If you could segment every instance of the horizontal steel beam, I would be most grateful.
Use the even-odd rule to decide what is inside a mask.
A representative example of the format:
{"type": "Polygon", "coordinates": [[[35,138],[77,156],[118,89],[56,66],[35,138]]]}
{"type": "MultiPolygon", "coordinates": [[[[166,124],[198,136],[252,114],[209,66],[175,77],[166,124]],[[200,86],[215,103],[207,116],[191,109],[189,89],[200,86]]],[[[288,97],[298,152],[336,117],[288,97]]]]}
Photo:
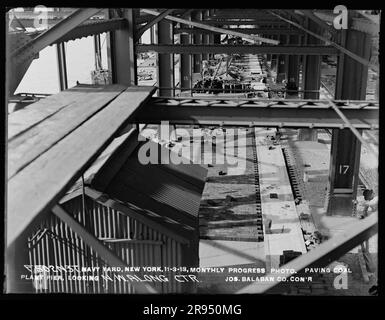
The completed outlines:
{"type": "MultiPolygon", "coordinates": [[[[255,282],[243,288],[237,292],[238,294],[253,293],[267,293],[275,287],[284,284],[277,279],[286,277],[288,278],[293,275],[292,270],[298,273],[305,270],[305,268],[318,267],[323,267],[328,265],[335,261],[348,252],[358,246],[366,240],[378,233],[378,219],[377,214],[373,214],[362,221],[358,221],[349,229],[335,236],[329,240],[321,244],[311,251],[280,267],[282,271],[278,274],[269,274],[264,277],[268,278],[273,277],[275,281],[267,282],[255,282]]],[[[310,282],[308,286],[312,286],[310,282]]]]}
{"type": "MultiPolygon", "coordinates": [[[[135,117],[134,121],[138,123],[157,124],[166,120],[173,124],[229,125],[240,126],[262,126],[300,128],[343,128],[348,127],[330,106],[328,101],[312,100],[244,100],[240,99],[234,100],[219,97],[211,99],[197,99],[151,98],[135,117]]],[[[378,107],[367,102],[361,102],[353,105],[342,102],[336,102],[341,110],[355,128],[360,129],[379,129],[379,118],[378,107]]]]}
{"type": "MultiPolygon", "coordinates": [[[[195,21],[183,19],[167,15],[165,19],[181,23],[190,26],[196,27],[213,31],[219,33],[232,35],[241,37],[248,41],[259,41],[276,45],[279,44],[279,41],[261,37],[250,35],[244,34],[226,29],[216,27],[207,25],[198,21],[195,21]]],[[[159,15],[159,13],[155,11],[146,9],[142,9],[144,12],[155,15],[159,15]]]]}
{"type": "Polygon", "coordinates": [[[227,25],[282,25],[286,24],[286,23],[279,20],[280,19],[276,19],[271,19],[241,19],[237,20],[233,19],[215,20],[203,20],[204,23],[208,25],[216,26],[227,25]]]}
{"type": "Polygon", "coordinates": [[[152,16],[152,20],[149,21],[146,25],[142,27],[137,31],[136,38],[139,39],[143,34],[143,33],[154,25],[159,22],[166,16],[175,10],[173,9],[167,9],[165,10],[157,16],[155,17],[152,16]]]}
{"type": "Polygon", "coordinates": [[[18,64],[33,57],[37,53],[49,45],[50,45],[76,27],[84,21],[91,17],[102,10],[100,9],[86,8],[88,9],[79,9],[63,20],[59,22],[46,31],[41,34],[13,52],[11,54],[14,63],[18,64]]]}
{"type": "MultiPolygon", "coordinates": [[[[300,30],[296,29],[282,28],[232,28],[228,30],[239,32],[246,34],[250,34],[273,35],[281,35],[279,34],[288,35],[300,35],[304,34],[304,32],[300,30]]],[[[213,31],[196,28],[175,28],[173,33],[180,34],[178,33],[197,34],[209,34],[213,31]]]]}
{"type": "Polygon", "coordinates": [[[330,44],[341,52],[345,54],[351,58],[366,66],[371,67],[374,71],[378,72],[379,70],[379,66],[369,61],[354,53],[342,46],[337,43],[330,40],[320,35],[309,30],[298,24],[287,19],[280,15],[273,12],[271,12],[272,14],[289,23],[289,24],[293,25],[311,35],[325,42],[325,44],[330,44]]]}
{"type": "Polygon", "coordinates": [[[338,32],[337,31],[333,26],[328,24],[323,20],[317,16],[310,10],[295,10],[295,13],[301,14],[307,17],[314,22],[319,26],[334,35],[338,32]]]}
{"type": "Polygon", "coordinates": [[[246,53],[261,54],[277,54],[300,55],[334,55],[338,54],[338,50],[330,46],[286,46],[254,45],[165,45],[143,44],[138,44],[136,48],[137,53],[152,51],[160,53],[192,54],[207,53],[213,53],[242,54],[246,53]]]}
{"type": "MultiPolygon", "coordinates": [[[[373,35],[374,36],[378,36],[380,29],[379,23],[374,22],[367,19],[354,17],[351,20],[351,24],[349,27],[356,30],[373,35]]],[[[314,15],[326,22],[333,23],[334,20],[336,16],[331,13],[317,11],[313,11],[314,15]]]]}
{"type": "Polygon", "coordinates": [[[127,25],[127,20],[120,18],[113,19],[98,21],[88,21],[76,27],[63,36],[53,42],[52,44],[55,44],[72,40],[80,39],[81,38],[99,34],[113,31],[125,28],[127,25]]]}

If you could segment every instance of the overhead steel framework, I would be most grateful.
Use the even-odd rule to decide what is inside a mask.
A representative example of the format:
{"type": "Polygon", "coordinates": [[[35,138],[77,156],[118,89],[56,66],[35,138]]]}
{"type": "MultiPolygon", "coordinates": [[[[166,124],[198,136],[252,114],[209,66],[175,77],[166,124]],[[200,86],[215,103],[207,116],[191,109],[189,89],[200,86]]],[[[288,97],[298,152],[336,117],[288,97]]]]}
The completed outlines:
{"type": "Polygon", "coordinates": [[[378,129],[379,125],[378,116],[378,102],[356,101],[301,100],[277,100],[237,99],[215,98],[210,99],[200,98],[167,98],[162,97],[150,99],[135,116],[135,121],[139,123],[160,123],[167,120],[171,124],[187,124],[233,126],[246,126],[302,128],[334,128],[343,129],[351,126],[357,129],[378,129]],[[345,122],[335,110],[333,106],[338,106],[338,111],[343,113],[350,125],[345,122]]]}
{"type": "Polygon", "coordinates": [[[169,53],[182,54],[189,53],[193,54],[200,53],[217,53],[236,54],[234,53],[244,54],[248,53],[253,54],[276,54],[299,55],[337,55],[338,50],[330,46],[317,45],[311,46],[292,46],[288,45],[282,46],[260,45],[217,45],[213,44],[207,45],[196,45],[190,44],[186,45],[180,44],[161,45],[145,44],[138,44],[136,47],[136,52],[138,53],[151,51],[161,53],[169,53]]]}
{"type": "MultiPolygon", "coordinates": [[[[7,262],[7,284],[20,290],[16,271],[20,269],[27,258],[24,243],[28,234],[38,222],[54,213],[74,230],[108,263],[117,265],[121,263],[109,250],[66,213],[57,203],[64,194],[115,137],[134,124],[157,123],[168,121],[173,124],[250,126],[304,128],[333,128],[330,178],[331,194],[338,204],[342,199],[334,194],[343,195],[350,202],[357,188],[360,147],[365,141],[360,138],[360,130],[379,129],[379,102],[365,100],[368,66],[378,71],[378,65],[369,61],[371,37],[377,37],[379,28],[377,19],[358,12],[349,15],[351,30],[342,31],[333,29],[331,24],[335,16],[329,12],[314,10],[277,10],[273,11],[234,9],[168,9],[157,10],[121,9],[111,10],[108,19],[100,21],[85,21],[102,9],[80,9],[36,37],[21,41],[7,55],[7,83],[9,92],[13,93],[35,56],[48,45],[58,44],[58,51],[61,89],[66,89],[65,55],[63,42],[101,33],[108,32],[107,43],[112,82],[120,84],[114,87],[73,88],[49,97],[22,113],[13,113],[7,136],[10,144],[8,177],[7,262]],[[283,71],[296,79],[295,69],[301,64],[305,67],[305,84],[302,89],[312,98],[318,97],[320,72],[316,72],[321,55],[338,55],[336,92],[334,100],[282,100],[207,98],[184,98],[170,97],[174,92],[174,54],[194,55],[194,63],[182,63],[181,75],[189,75],[193,72],[184,68],[199,68],[201,61],[216,53],[244,53],[265,54],[269,57],[283,55],[278,60],[288,62],[283,71]],[[156,89],[136,87],[136,53],[154,51],[158,53],[158,86],[163,97],[150,97],[156,89]],[[264,44],[240,45],[221,45],[218,41],[218,34],[228,34],[264,44]],[[149,45],[136,43],[145,30],[157,31],[157,41],[149,45]],[[347,164],[353,169],[344,176],[339,176],[336,167],[347,164]],[[174,34],[187,35],[185,44],[174,44],[174,34]],[[314,29],[314,25],[331,34],[331,39],[314,29]],[[314,39],[323,40],[327,45],[312,45],[314,39]],[[43,190],[36,197],[36,190],[43,186],[43,190]],[[19,121],[24,114],[29,121],[19,121]],[[248,24],[253,28],[240,28],[248,24]],[[233,24],[237,28],[225,28],[233,24]],[[60,113],[65,115],[61,118],[56,117],[60,113]],[[277,39],[286,39],[284,44],[277,39]],[[28,143],[22,144],[24,137],[28,143]],[[100,93],[105,97],[103,102],[100,93]]],[[[297,273],[307,266],[328,264],[377,232],[377,216],[372,216],[359,225],[288,264],[286,268],[293,268],[297,273]]],[[[248,286],[239,292],[269,292],[279,282],[273,282],[266,286],[248,286]]],[[[135,128],[126,142],[132,147],[139,133],[135,128]]],[[[141,292],[153,292],[152,287],[139,284],[141,292]]]]}

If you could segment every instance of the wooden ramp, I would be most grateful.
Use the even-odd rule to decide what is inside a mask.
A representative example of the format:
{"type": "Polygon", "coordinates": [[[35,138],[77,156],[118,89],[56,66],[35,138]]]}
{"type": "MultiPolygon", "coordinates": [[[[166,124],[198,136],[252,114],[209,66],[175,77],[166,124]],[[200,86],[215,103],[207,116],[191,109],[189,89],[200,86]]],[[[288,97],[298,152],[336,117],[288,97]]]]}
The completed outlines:
{"type": "Polygon", "coordinates": [[[282,151],[280,145],[274,145],[270,137],[275,135],[275,129],[255,128],[257,154],[259,169],[259,176],[262,213],[265,224],[268,218],[272,221],[271,229],[269,233],[264,227],[264,236],[266,256],[267,272],[272,268],[279,268],[279,258],[285,250],[291,250],[303,253],[307,252],[302,234],[300,222],[296,209],[289,179],[282,151]]]}
{"type": "Polygon", "coordinates": [[[46,98],[8,116],[8,189],[7,224],[7,245],[9,246],[21,235],[33,228],[34,224],[46,216],[66,191],[82,174],[87,167],[91,164],[113,139],[116,134],[130,122],[130,118],[154,92],[155,87],[125,87],[120,85],[98,86],[81,85],[46,98]]]}

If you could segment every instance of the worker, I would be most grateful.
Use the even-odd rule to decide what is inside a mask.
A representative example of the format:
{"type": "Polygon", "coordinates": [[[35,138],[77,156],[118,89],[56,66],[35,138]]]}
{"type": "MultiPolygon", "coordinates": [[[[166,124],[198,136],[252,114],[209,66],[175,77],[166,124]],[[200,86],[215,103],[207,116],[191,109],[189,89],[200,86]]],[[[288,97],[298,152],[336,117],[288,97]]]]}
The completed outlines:
{"type": "Polygon", "coordinates": [[[366,189],[363,191],[364,201],[360,204],[363,206],[363,210],[359,218],[362,219],[368,216],[369,214],[378,210],[378,196],[374,196],[374,191],[371,189],[366,189]]]}
{"type": "MultiPolygon", "coordinates": [[[[356,207],[355,210],[357,212],[353,213],[357,216],[358,219],[363,219],[367,217],[372,213],[378,211],[378,196],[375,196],[374,190],[370,189],[365,189],[363,192],[364,201],[355,201],[353,202],[356,207]]],[[[365,240],[361,245],[361,248],[364,255],[365,260],[370,260],[370,257],[368,256],[369,250],[369,240],[365,240]]]]}

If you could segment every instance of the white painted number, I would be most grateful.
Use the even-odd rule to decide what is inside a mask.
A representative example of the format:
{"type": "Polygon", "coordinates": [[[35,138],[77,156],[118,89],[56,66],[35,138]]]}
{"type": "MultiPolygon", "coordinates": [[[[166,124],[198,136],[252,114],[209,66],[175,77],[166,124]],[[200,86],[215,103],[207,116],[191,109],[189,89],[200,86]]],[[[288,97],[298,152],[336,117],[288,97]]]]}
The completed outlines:
{"type": "Polygon", "coordinates": [[[339,174],[344,174],[342,175],[346,174],[350,166],[348,165],[340,165],[339,168],[339,174]]]}

